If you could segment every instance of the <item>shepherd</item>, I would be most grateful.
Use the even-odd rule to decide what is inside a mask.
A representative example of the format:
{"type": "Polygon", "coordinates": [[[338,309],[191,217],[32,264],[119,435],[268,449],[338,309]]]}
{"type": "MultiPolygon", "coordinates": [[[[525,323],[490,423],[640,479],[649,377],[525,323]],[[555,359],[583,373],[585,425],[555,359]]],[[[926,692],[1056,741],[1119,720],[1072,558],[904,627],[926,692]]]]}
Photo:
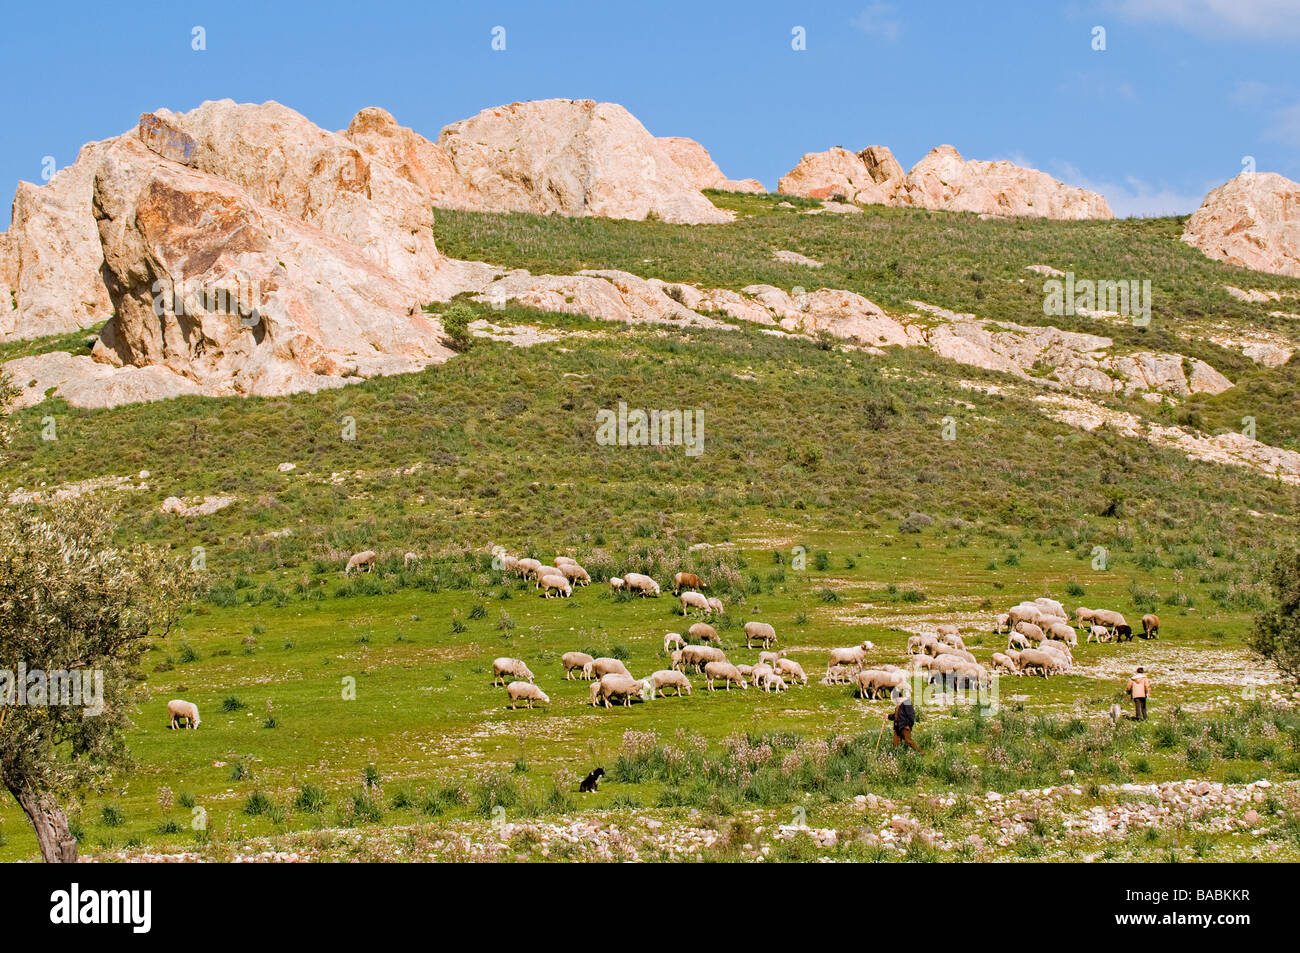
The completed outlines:
{"type": "Polygon", "coordinates": [[[906,744],[919,754],[921,751],[911,737],[911,730],[915,723],[915,710],[908,692],[904,690],[899,693],[899,702],[894,712],[887,716],[889,720],[894,722],[894,731],[893,743],[896,748],[901,744],[906,744]]]}
{"type": "Polygon", "coordinates": [[[1135,706],[1134,720],[1146,720],[1146,704],[1150,689],[1150,682],[1144,672],[1144,668],[1139,665],[1134,675],[1129,681],[1125,691],[1133,698],[1135,706]]]}

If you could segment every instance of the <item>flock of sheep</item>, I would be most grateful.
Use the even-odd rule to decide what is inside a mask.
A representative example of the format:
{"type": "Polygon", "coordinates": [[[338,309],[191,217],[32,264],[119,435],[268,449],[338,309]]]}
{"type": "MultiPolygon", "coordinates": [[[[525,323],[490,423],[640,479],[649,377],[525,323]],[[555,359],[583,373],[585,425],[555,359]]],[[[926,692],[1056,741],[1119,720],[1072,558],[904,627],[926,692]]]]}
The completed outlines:
{"type": "MultiPolygon", "coordinates": [[[[750,621],[743,625],[747,649],[760,648],[757,661],[746,665],[727,658],[716,628],[701,620],[682,633],[668,632],[662,646],[671,666],[636,679],[621,660],[574,651],[564,653],[561,660],[566,680],[580,678],[591,681],[590,702],[593,706],[630,705],[634,698],[643,700],[692,693],[688,671],[703,676],[706,690],[755,687],[780,693],[793,684],[808,685],[808,677],[800,664],[775,648],[776,632],[769,623],[750,621]]],[[[870,698],[906,692],[909,680],[919,676],[954,687],[987,687],[993,674],[967,650],[957,625],[945,624],[908,640],[906,666],[887,664],[866,668],[867,655],[874,647],[870,641],[830,650],[823,684],[855,683],[859,697],[870,698]]],[[[1007,650],[992,655],[992,672],[1048,676],[1071,671],[1078,635],[1061,602],[1045,597],[1018,604],[994,619],[994,633],[1009,632],[1007,650]]],[[[500,566],[533,581],[544,595],[570,595],[573,585],[589,585],[590,575],[571,557],[558,556],[549,567],[535,559],[502,556],[500,566]]],[[[523,660],[503,657],[493,661],[493,684],[506,687],[510,708],[549,704],[549,696],[535,684],[534,675],[523,660]]],[[[1075,611],[1076,624],[1087,630],[1087,641],[1133,638],[1124,616],[1115,611],[1080,608],[1075,611]]],[[[674,577],[674,593],[680,596],[683,617],[694,608],[706,617],[725,610],[721,601],[698,592],[705,585],[695,573],[679,572],[674,577]]],[[[658,597],[662,588],[652,577],[637,572],[609,579],[611,589],[658,597]]],[[[1159,618],[1149,614],[1142,619],[1143,638],[1158,638],[1159,618]]]]}

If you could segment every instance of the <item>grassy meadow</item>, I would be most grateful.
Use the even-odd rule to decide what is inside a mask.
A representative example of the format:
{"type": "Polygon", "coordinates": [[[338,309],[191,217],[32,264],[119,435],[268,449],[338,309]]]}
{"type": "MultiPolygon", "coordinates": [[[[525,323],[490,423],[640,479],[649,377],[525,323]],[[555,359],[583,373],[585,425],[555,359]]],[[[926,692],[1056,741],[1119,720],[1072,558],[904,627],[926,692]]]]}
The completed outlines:
{"type": "MultiPolygon", "coordinates": [[[[634,328],[510,307],[484,316],[559,332],[559,339],[522,349],[484,340],[443,366],[313,394],[239,400],[189,398],[86,412],[54,400],[18,413],[0,484],[29,491],[116,476],[100,496],[116,508],[120,541],[147,540],[202,559],[206,589],[173,635],[149,650],[130,745],[136,769],[73,806],[83,851],[93,856],[184,851],[229,858],[255,844],[345,857],[451,856],[451,833],[478,837],[495,823],[594,817],[631,827],[650,817],[675,830],[710,828],[715,859],[752,858],[756,836],[798,808],[812,827],[861,827],[857,797],[887,796],[939,831],[974,823],[986,795],[1072,783],[1074,811],[1125,800],[1116,786],[1195,778],[1239,786],[1265,777],[1277,787],[1270,824],[1245,849],[1237,832],[1192,823],[1147,834],[1066,835],[1064,816],[1045,813],[1015,836],[889,850],[857,838],[832,849],[842,859],[1053,858],[1237,859],[1255,849],[1291,860],[1300,855],[1300,815],[1285,783],[1300,780],[1300,719],[1274,696],[1292,690],[1244,647],[1276,547],[1297,539],[1300,489],[1239,468],[1200,463],[1105,429],[1089,434],[1043,417],[1028,387],[915,350],[876,356],[747,327],[724,330],[634,328]],[[1006,643],[990,633],[993,613],[1035,595],[1163,619],[1160,641],[1078,646],[1073,675],[999,680],[996,711],[938,700],[922,708],[920,757],[874,747],[888,702],[855,699],[849,685],[819,685],[828,648],[872,640],[871,661],[901,663],[910,631],[956,621],[981,662],[1006,643]],[[739,626],[768,620],[811,681],[784,693],[706,691],[607,710],[587,706],[587,682],[564,680],[559,655],[572,649],[622,658],[637,677],[667,666],[662,637],[688,627],[667,584],[677,569],[696,570],[729,607],[718,626],[732,661],[754,662],[739,626]],[[598,446],[595,413],[625,403],[641,409],[700,409],[705,448],[598,446]],[[552,601],[491,567],[494,544],[520,555],[575,554],[595,583],[552,601]],[[549,707],[511,712],[490,671],[496,656],[524,658],[551,699],[549,707]],[[1113,725],[1105,713],[1140,663],[1155,682],[1150,722],[1113,725]],[[233,496],[235,503],[203,518],[160,513],[163,497],[233,496]],[[658,600],[613,594],[603,581],[635,569],[666,584],[658,600]],[[204,722],[195,733],[166,730],[167,699],[197,702],[204,722]],[[366,548],[381,554],[375,573],[344,578],[346,557],[366,548]],[[610,773],[596,795],[577,795],[577,780],[598,763],[610,773]],[[41,439],[46,416],[56,419],[58,440],[41,439]]],[[[1300,289],[1300,282],[1246,273],[1212,262],[1178,242],[1179,221],[1011,222],[879,208],[856,215],[800,215],[772,197],[712,196],[742,217],[716,228],[439,211],[437,239],[445,254],[556,273],[607,267],[713,287],[811,284],[808,272],[770,259],[782,247],[825,261],[815,285],[856,290],[889,308],[917,299],[990,318],[1108,333],[1123,347],[1171,350],[1205,359],[1244,385],[1167,411],[1118,396],[1106,402],[1155,419],[1194,413],[1210,431],[1255,414],[1261,439],[1296,448],[1296,364],[1263,370],[1204,338],[1207,327],[1284,325],[1221,287],[1300,289]],[[1102,277],[1151,277],[1158,301],[1151,329],[1043,318],[1034,262],[1102,277]]],[[[0,859],[32,859],[36,843],[16,805],[0,801],[0,859]]],[[[817,856],[806,836],[766,841],[774,860],[817,856]]],[[[21,345],[25,350],[78,346],[80,337],[21,345]]],[[[522,834],[512,853],[535,858],[537,846],[522,834]]]]}

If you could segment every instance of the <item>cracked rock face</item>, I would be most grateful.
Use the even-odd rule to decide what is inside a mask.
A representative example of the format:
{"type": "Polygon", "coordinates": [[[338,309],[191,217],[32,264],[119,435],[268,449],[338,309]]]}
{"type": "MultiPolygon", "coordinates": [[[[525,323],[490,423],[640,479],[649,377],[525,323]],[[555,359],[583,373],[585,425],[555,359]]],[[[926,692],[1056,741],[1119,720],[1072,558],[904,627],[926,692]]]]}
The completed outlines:
{"type": "Polygon", "coordinates": [[[1217,260],[1253,270],[1300,278],[1300,184],[1274,173],[1243,173],[1209,193],[1185,226],[1182,240],[1217,260]]]}

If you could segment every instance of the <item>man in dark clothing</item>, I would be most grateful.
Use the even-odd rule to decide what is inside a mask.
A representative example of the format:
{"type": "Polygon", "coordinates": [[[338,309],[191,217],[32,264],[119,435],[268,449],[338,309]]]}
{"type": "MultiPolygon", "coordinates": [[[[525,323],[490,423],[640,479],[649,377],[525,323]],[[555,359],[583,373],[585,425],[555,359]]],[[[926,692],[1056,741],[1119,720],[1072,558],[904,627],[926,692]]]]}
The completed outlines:
{"type": "Polygon", "coordinates": [[[920,754],[920,750],[911,737],[911,730],[915,722],[915,710],[909,695],[902,694],[896,709],[887,719],[894,722],[894,732],[893,743],[895,747],[904,743],[920,754]]]}

